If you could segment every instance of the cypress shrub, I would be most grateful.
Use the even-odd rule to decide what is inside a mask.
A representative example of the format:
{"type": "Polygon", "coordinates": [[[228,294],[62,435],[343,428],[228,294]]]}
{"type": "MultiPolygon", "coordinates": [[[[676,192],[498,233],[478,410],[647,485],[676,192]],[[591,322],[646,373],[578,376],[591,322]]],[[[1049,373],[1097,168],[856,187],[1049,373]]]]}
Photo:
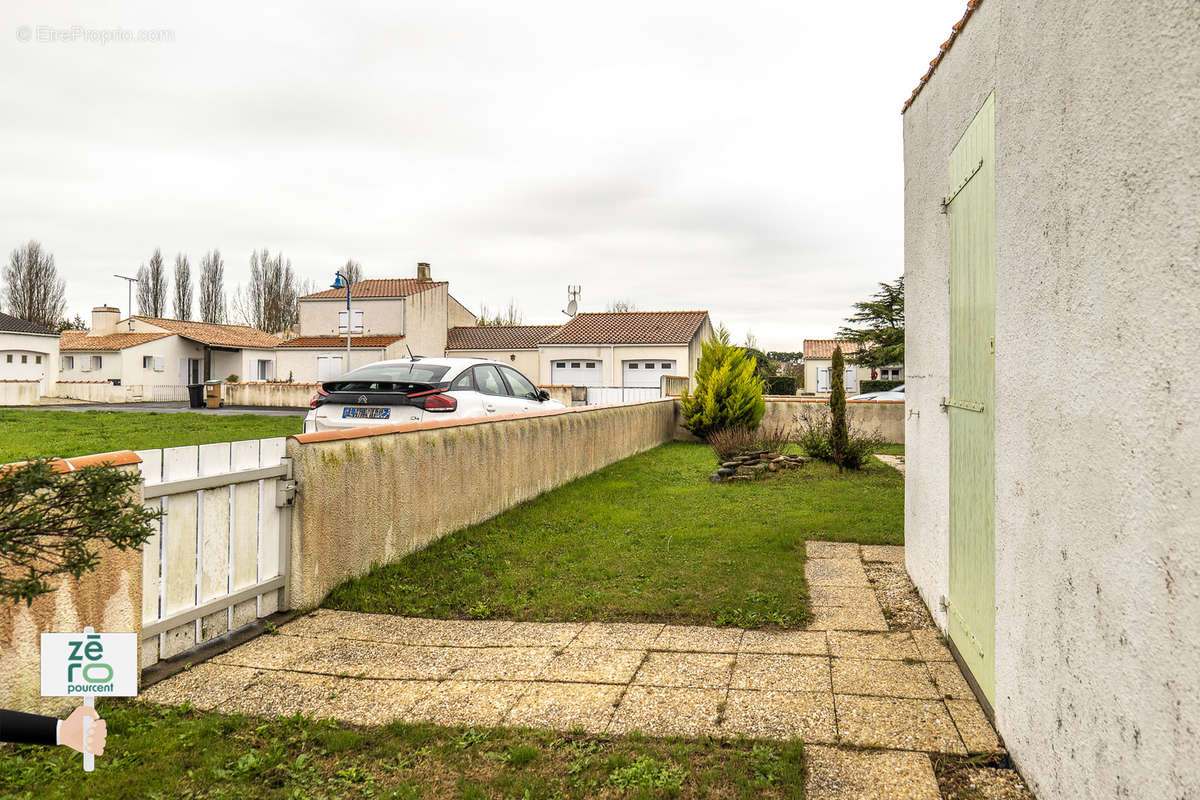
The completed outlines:
{"type": "Polygon", "coordinates": [[[844,374],[845,368],[844,357],[839,344],[833,352],[831,368],[831,393],[830,400],[831,420],[830,443],[831,458],[841,473],[849,451],[849,434],[846,416],[846,400],[844,384],[844,374]]]}
{"type": "Polygon", "coordinates": [[[722,326],[702,345],[702,353],[696,376],[696,389],[694,394],[684,391],[681,397],[684,426],[698,437],[707,438],[709,433],[720,429],[734,427],[753,428],[759,424],[765,412],[763,397],[763,383],[755,374],[756,362],[747,356],[744,349],[731,345],[728,331],[722,326]]]}

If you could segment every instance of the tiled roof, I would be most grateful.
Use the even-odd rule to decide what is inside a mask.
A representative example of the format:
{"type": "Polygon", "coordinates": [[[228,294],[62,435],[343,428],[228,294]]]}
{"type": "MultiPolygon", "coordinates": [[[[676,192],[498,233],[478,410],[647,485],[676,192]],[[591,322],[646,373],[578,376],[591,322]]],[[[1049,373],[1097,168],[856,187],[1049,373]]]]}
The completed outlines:
{"type": "Polygon", "coordinates": [[[546,345],[566,344],[688,344],[707,317],[707,311],[679,311],[675,312],[614,312],[580,313],[541,343],[546,345]]]}
{"type": "Polygon", "coordinates": [[[836,346],[840,344],[842,348],[843,356],[858,352],[860,346],[856,341],[829,339],[827,340],[803,340],[803,355],[805,359],[831,359],[836,346]]]}
{"type": "MultiPolygon", "coordinates": [[[[284,348],[346,348],[346,336],[303,336],[281,342],[277,347],[284,348]]],[[[351,348],[382,348],[404,338],[403,336],[351,336],[351,348]]]]}
{"type": "Polygon", "coordinates": [[[77,351],[117,351],[174,335],[168,332],[114,333],[101,336],[88,336],[88,331],[64,331],[60,336],[60,352],[77,351]]]}
{"type": "Polygon", "coordinates": [[[0,312],[0,331],[5,332],[39,334],[46,335],[44,334],[55,335],[54,331],[38,324],[16,317],[6,314],[0,312]]]}
{"type": "Polygon", "coordinates": [[[277,337],[250,326],[217,324],[134,315],[135,319],[154,325],[207,345],[240,348],[256,348],[273,349],[281,340],[277,337]]]}
{"type": "Polygon", "coordinates": [[[941,46],[937,55],[930,63],[930,67],[922,77],[910,96],[905,102],[901,113],[903,114],[912,104],[921,90],[929,80],[937,66],[948,51],[972,14],[984,0],[968,0],[967,7],[961,19],[953,26],[951,35],[941,46]]]}
{"type": "Polygon", "coordinates": [[[537,326],[499,326],[455,327],[448,330],[446,350],[496,350],[535,349],[539,343],[561,327],[556,325],[539,325],[537,326]]]}
{"type": "MultiPolygon", "coordinates": [[[[368,279],[351,285],[351,298],[387,298],[411,296],[440,285],[446,285],[448,282],[406,278],[404,279],[368,279]]],[[[300,300],[315,299],[330,299],[345,298],[345,290],[332,288],[301,297],[300,300]]]]}

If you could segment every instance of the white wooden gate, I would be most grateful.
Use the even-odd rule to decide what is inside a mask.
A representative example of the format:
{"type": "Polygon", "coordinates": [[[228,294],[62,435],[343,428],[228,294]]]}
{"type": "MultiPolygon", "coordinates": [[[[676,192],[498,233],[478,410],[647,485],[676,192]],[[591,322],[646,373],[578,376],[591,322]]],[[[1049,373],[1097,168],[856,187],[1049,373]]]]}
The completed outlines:
{"type": "Polygon", "coordinates": [[[290,462],[284,457],[285,437],[140,451],[145,505],[166,511],[143,550],[143,587],[142,668],[180,654],[277,611],[288,609],[287,582],[290,542],[291,502],[295,489],[290,462]]]}

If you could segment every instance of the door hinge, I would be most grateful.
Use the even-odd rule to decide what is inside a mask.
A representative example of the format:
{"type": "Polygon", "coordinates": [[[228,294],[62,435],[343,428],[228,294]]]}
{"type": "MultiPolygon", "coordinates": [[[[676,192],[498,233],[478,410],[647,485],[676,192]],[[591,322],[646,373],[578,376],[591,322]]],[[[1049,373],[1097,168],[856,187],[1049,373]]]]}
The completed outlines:
{"type": "Polygon", "coordinates": [[[941,205],[944,213],[947,208],[950,204],[965,187],[974,176],[984,166],[982,157],[974,167],[942,201],[941,205]]]}
{"type": "Polygon", "coordinates": [[[949,408],[956,408],[976,412],[982,412],[985,406],[982,402],[978,402],[958,399],[956,398],[944,397],[941,401],[940,406],[944,412],[949,408]]]}

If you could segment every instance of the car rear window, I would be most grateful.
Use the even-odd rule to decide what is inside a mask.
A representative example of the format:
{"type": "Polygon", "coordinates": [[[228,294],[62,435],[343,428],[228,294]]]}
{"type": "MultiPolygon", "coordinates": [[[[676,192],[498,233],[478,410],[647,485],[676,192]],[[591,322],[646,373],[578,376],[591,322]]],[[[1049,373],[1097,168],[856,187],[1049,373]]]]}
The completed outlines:
{"type": "Polygon", "coordinates": [[[408,392],[425,385],[437,383],[449,370],[448,366],[415,363],[371,365],[354,370],[339,378],[326,383],[325,388],[329,391],[359,391],[408,392]]]}

